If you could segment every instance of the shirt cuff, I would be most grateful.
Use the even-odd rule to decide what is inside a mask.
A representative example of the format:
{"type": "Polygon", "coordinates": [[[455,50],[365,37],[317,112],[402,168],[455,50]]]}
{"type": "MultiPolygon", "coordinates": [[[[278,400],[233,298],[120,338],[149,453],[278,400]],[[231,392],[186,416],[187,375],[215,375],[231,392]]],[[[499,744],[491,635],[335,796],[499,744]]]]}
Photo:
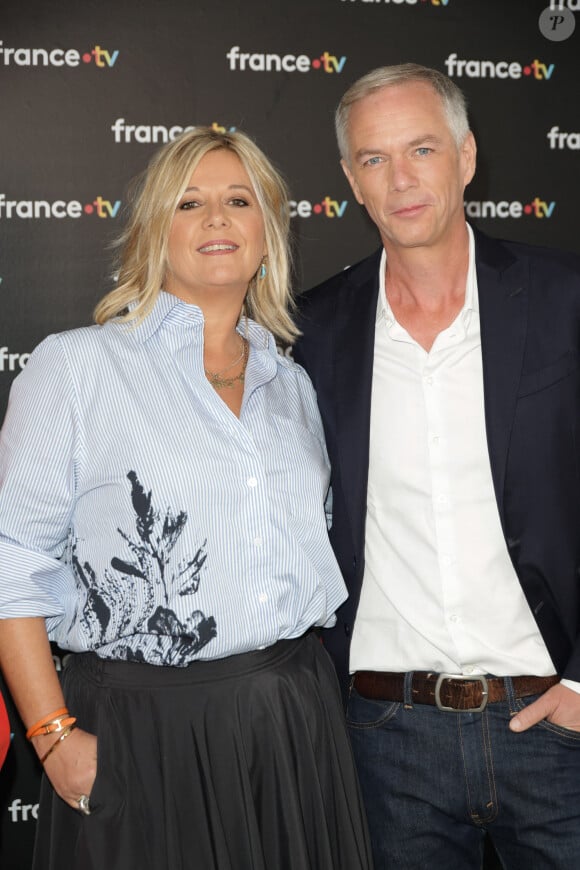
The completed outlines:
{"type": "Polygon", "coordinates": [[[60,560],[0,537],[0,608],[1,618],[37,617],[57,617],[61,619],[64,614],[64,608],[61,602],[66,590],[75,582],[70,567],[60,560]]]}
{"type": "Polygon", "coordinates": [[[563,685],[575,692],[580,694],[580,683],[578,682],[567,679],[563,679],[560,681],[562,686],[563,685]]]}

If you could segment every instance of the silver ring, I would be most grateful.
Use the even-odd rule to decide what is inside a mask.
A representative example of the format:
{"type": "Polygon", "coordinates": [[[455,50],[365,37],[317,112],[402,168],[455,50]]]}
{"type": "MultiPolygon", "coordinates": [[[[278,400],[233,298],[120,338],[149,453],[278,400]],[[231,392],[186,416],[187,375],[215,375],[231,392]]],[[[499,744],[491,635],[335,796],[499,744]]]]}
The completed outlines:
{"type": "Polygon", "coordinates": [[[77,802],[78,804],[79,811],[85,815],[91,815],[91,810],[89,804],[89,798],[86,794],[82,794],[77,802]]]}

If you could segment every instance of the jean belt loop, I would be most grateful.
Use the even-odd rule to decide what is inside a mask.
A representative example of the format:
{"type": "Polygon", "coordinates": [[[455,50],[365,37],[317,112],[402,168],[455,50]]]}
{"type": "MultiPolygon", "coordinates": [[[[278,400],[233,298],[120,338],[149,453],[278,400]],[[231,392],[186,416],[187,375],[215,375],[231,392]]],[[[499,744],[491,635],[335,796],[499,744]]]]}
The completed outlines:
{"type": "Polygon", "coordinates": [[[510,676],[503,677],[506,695],[506,700],[508,704],[509,708],[510,714],[513,715],[518,712],[516,704],[516,699],[515,692],[512,679],[510,676]]]}
{"type": "Polygon", "coordinates": [[[413,680],[414,672],[410,671],[405,673],[404,679],[403,694],[403,701],[405,709],[412,709],[413,707],[412,684],[413,680]]]}

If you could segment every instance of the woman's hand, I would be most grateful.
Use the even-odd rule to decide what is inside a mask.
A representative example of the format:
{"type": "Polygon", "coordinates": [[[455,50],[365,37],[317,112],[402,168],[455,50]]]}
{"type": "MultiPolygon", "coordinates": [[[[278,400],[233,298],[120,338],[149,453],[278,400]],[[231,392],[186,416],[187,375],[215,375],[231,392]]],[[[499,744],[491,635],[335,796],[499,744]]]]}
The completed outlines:
{"type": "MultiPolygon", "coordinates": [[[[44,764],[44,770],[57,794],[70,806],[79,811],[79,798],[83,795],[90,797],[97,770],[97,740],[96,736],[76,727],[50,754],[44,764]]],[[[59,737],[55,733],[34,738],[33,743],[39,758],[42,758],[59,737]]]]}
{"type": "MultiPolygon", "coordinates": [[[[49,643],[44,618],[39,617],[0,619],[0,660],[6,681],[26,728],[31,728],[34,724],[66,706],[49,643]]],[[[39,759],[43,759],[53,746],[55,747],[46,758],[44,769],[57,794],[70,806],[78,811],[82,811],[78,801],[82,795],[90,796],[97,770],[97,737],[76,727],[58,745],[59,731],[31,738],[39,759]]],[[[69,716],[76,717],[76,711],[71,708],[69,716]]]]}

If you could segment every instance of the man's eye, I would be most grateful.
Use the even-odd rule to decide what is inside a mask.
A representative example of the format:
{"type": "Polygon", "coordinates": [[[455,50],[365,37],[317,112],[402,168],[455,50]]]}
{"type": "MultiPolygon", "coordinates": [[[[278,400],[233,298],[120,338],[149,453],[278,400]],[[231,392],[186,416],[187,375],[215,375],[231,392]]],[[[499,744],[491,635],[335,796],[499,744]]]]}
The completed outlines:
{"type": "Polygon", "coordinates": [[[428,147],[424,146],[426,147],[421,147],[417,149],[417,154],[420,156],[425,156],[431,153],[432,153],[432,149],[428,147]]]}
{"type": "Polygon", "coordinates": [[[371,166],[376,165],[382,162],[382,158],[379,156],[374,156],[370,158],[369,158],[365,161],[364,165],[369,165],[371,166]]]}

